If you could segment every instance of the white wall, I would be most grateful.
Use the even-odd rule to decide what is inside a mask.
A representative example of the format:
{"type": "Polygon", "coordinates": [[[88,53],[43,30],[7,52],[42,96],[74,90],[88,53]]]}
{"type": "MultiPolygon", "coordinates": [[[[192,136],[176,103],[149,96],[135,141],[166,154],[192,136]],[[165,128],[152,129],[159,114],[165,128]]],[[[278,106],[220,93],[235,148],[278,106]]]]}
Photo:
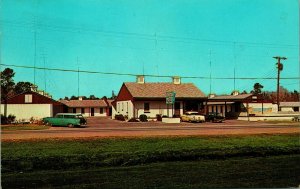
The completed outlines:
{"type": "MultiPolygon", "coordinates": [[[[136,101],[138,102],[134,102],[134,107],[135,117],[137,117],[137,118],[142,114],[148,115],[146,116],[148,117],[155,118],[157,114],[166,115],[168,115],[168,111],[167,106],[165,102],[166,101],[148,101],[142,102],[136,101]],[[150,109],[149,113],[145,113],[144,110],[144,104],[145,102],[149,103],[150,109]]],[[[169,117],[173,117],[171,116],[175,113],[175,110],[173,110],[173,114],[172,113],[172,107],[173,106],[169,105],[169,117]]],[[[181,101],[180,103],[180,113],[182,116],[183,112],[183,106],[181,101]]]]}
{"type": "MultiPolygon", "coordinates": [[[[208,105],[208,112],[214,112],[221,113],[224,117],[225,115],[225,104],[221,105],[208,105]],[[217,108],[217,112],[216,110],[217,108]],[[221,110],[222,108],[222,112],[221,110]]],[[[227,112],[228,112],[232,111],[231,106],[231,105],[226,104],[227,108],[227,112]]]]}
{"type": "MultiPolygon", "coordinates": [[[[7,115],[12,114],[16,116],[16,120],[18,121],[19,120],[29,121],[32,116],[35,119],[40,119],[44,117],[49,117],[53,116],[53,111],[52,104],[8,104],[7,107],[7,115]]],[[[4,104],[1,104],[1,114],[4,114],[4,104]]]]}
{"type": "MultiPolygon", "coordinates": [[[[105,107],[103,107],[103,112],[101,115],[100,111],[100,107],[94,107],[94,116],[96,117],[100,117],[107,116],[106,111],[107,108],[105,107]]],[[[84,113],[81,112],[81,108],[76,108],[76,112],[74,113],[80,113],[85,117],[91,117],[91,109],[90,107],[86,107],[85,109],[84,107],[84,113]]],[[[73,108],[69,108],[68,111],[69,113],[73,113],[73,108]]]]}
{"type": "MultiPolygon", "coordinates": [[[[128,116],[129,119],[133,117],[133,105],[132,101],[128,100],[130,101],[118,101],[116,105],[116,114],[121,114],[125,116],[125,115],[128,116]]],[[[114,116],[113,117],[114,119],[114,116]]]]}
{"type": "MultiPolygon", "coordinates": [[[[263,114],[261,113],[265,114],[275,112],[277,112],[277,106],[276,104],[268,103],[250,103],[248,104],[249,110],[249,114],[263,114]],[[262,110],[263,107],[263,112],[262,110]]],[[[242,104],[246,107],[247,107],[247,104],[245,103],[242,104]]]]}

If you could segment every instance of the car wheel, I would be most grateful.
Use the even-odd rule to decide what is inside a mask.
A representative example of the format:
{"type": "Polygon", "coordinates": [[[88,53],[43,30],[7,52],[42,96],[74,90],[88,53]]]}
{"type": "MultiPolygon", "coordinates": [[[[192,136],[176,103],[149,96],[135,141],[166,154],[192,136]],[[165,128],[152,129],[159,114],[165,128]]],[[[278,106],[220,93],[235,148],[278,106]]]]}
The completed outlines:
{"type": "Polygon", "coordinates": [[[73,128],[75,126],[73,124],[69,123],[68,126],[69,128],[73,128]]]}
{"type": "Polygon", "coordinates": [[[52,126],[52,124],[48,122],[45,122],[45,125],[48,126],[52,126]]]}

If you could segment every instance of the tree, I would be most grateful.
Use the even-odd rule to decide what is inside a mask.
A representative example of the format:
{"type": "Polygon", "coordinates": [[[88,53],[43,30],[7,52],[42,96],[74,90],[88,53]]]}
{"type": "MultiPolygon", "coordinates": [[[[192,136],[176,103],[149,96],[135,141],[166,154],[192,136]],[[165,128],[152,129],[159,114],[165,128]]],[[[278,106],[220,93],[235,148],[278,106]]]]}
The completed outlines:
{"type": "Polygon", "coordinates": [[[66,96],[65,95],[64,100],[68,100],[70,99],[66,96]]]}
{"type": "Polygon", "coordinates": [[[2,71],[1,72],[1,101],[4,101],[4,115],[6,118],[7,114],[7,100],[9,97],[9,96],[13,95],[13,91],[15,83],[14,82],[13,78],[15,74],[13,70],[14,69],[6,68],[2,71]]]}
{"type": "Polygon", "coordinates": [[[250,92],[253,93],[254,95],[261,94],[263,86],[264,85],[262,85],[259,83],[255,83],[253,87],[254,89],[250,92]]]}
{"type": "Polygon", "coordinates": [[[240,94],[247,94],[247,91],[245,90],[240,94]]]}
{"type": "Polygon", "coordinates": [[[2,71],[1,72],[1,101],[3,100],[7,100],[8,97],[13,94],[13,90],[15,85],[13,78],[15,74],[13,70],[14,69],[6,68],[2,71]]]}
{"type": "Polygon", "coordinates": [[[35,85],[29,82],[18,82],[16,85],[14,90],[16,94],[20,94],[31,90],[31,87],[35,85]]]}
{"type": "Polygon", "coordinates": [[[74,96],[73,94],[70,99],[71,100],[78,100],[78,97],[74,96]]]}
{"type": "Polygon", "coordinates": [[[95,100],[100,98],[95,97],[95,95],[90,95],[89,99],[91,100],[95,100]]]}

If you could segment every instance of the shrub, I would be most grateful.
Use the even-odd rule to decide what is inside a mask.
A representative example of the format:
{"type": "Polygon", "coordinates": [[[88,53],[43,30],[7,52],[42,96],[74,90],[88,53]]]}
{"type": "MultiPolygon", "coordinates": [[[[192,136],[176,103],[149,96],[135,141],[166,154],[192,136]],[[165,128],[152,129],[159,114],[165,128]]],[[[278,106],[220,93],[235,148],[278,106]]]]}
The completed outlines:
{"type": "Polygon", "coordinates": [[[135,118],[132,118],[127,121],[129,122],[139,122],[139,120],[135,118]]]}
{"type": "Polygon", "coordinates": [[[168,118],[168,116],[167,115],[163,115],[162,118],[168,118]]]}
{"type": "Polygon", "coordinates": [[[1,115],[1,124],[9,124],[14,122],[16,117],[15,115],[9,114],[7,117],[2,114],[1,115]]]}
{"type": "Polygon", "coordinates": [[[8,123],[13,123],[15,120],[16,116],[11,114],[9,114],[7,118],[8,123]]]}
{"type": "Polygon", "coordinates": [[[121,114],[116,114],[115,117],[116,120],[125,121],[125,117],[121,114]]]}
{"type": "Polygon", "coordinates": [[[156,117],[157,121],[162,121],[162,116],[159,114],[157,114],[156,117]]]}
{"type": "Polygon", "coordinates": [[[148,120],[147,119],[147,115],[143,114],[139,116],[139,120],[142,122],[147,122],[148,120]]]}
{"type": "Polygon", "coordinates": [[[8,122],[7,117],[2,114],[1,115],[1,124],[7,124],[8,122]]]}

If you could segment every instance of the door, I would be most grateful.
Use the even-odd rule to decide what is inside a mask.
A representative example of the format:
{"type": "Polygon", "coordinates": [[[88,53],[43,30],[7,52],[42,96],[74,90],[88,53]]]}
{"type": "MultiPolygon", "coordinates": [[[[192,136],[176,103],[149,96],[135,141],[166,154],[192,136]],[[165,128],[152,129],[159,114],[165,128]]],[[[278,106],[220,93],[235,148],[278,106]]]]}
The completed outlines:
{"type": "Polygon", "coordinates": [[[180,116],[180,102],[175,102],[175,108],[174,106],[175,111],[175,113],[174,111],[175,116],[180,116]]]}
{"type": "Polygon", "coordinates": [[[94,108],[91,108],[91,116],[94,116],[94,108]]]}

